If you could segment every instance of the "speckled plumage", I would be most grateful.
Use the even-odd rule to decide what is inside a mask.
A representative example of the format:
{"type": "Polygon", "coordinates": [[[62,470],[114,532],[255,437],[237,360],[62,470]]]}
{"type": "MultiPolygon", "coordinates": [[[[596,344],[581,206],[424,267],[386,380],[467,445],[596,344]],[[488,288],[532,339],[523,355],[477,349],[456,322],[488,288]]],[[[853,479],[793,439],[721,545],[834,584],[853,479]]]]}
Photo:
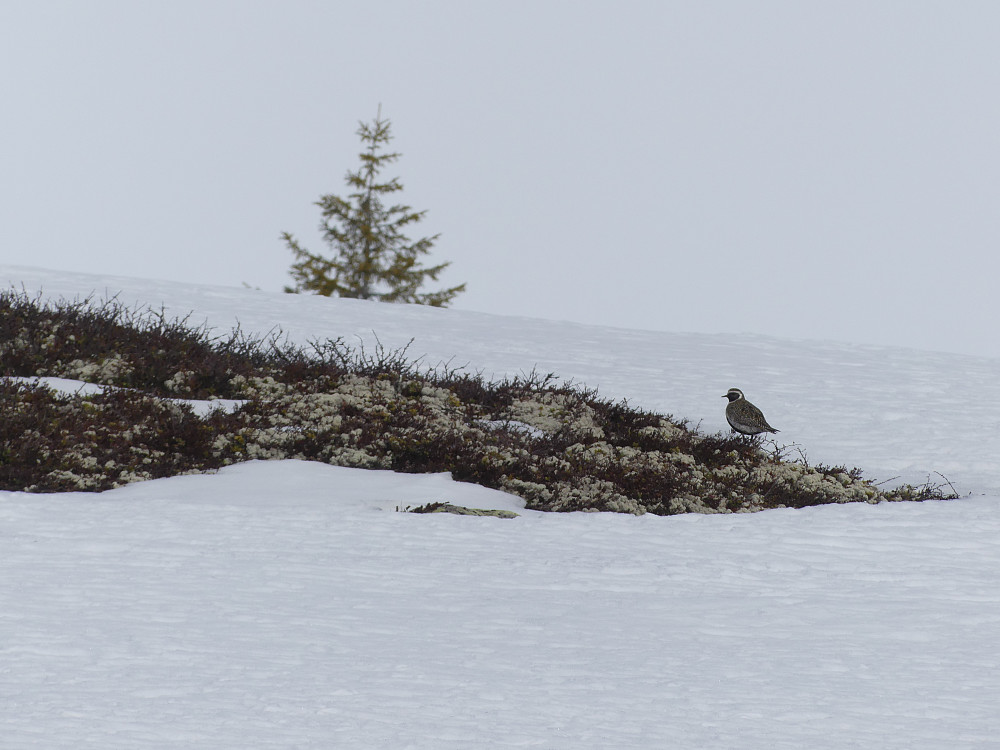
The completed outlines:
{"type": "Polygon", "coordinates": [[[766,432],[775,433],[780,432],[768,424],[761,410],[745,399],[743,392],[736,388],[732,388],[722,397],[730,399],[726,409],[726,418],[734,431],[747,435],[755,435],[766,432]]]}

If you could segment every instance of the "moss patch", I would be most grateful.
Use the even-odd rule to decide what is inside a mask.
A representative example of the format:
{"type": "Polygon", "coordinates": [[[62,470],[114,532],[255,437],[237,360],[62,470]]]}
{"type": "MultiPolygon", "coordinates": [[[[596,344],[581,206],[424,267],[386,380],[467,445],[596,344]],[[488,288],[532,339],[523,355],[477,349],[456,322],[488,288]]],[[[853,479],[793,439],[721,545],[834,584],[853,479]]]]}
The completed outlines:
{"type": "Polygon", "coordinates": [[[237,331],[221,337],[153,312],[131,312],[114,303],[77,302],[43,305],[21,293],[0,292],[0,376],[63,376],[116,387],[96,395],[61,396],[43,385],[0,379],[0,488],[25,491],[102,490],[139,480],[214,469],[245,460],[299,458],[346,466],[412,472],[451,472],[453,477],[522,496],[528,508],[549,511],[608,511],[639,514],[742,512],[833,503],[954,498],[940,484],[882,489],[855,469],[810,464],[740,436],[701,433],[684,420],[600,398],[597,392],[536,373],[492,383],[469,371],[421,367],[404,350],[352,349],[338,339],[294,347],[276,335],[256,340],[237,331]],[[222,398],[246,400],[240,409],[201,416],[173,399],[192,399],[222,398]]]}

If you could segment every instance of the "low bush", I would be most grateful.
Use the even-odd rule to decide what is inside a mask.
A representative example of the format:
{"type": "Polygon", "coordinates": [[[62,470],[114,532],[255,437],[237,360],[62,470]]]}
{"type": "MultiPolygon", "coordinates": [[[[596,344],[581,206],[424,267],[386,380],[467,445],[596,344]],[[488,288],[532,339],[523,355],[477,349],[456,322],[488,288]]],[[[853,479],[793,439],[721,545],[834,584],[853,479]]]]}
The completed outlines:
{"type": "Polygon", "coordinates": [[[257,339],[235,331],[223,337],[154,312],[131,312],[115,301],[98,304],[90,300],[44,305],[20,292],[0,292],[0,489],[32,491],[101,490],[139,480],[207,470],[250,459],[299,458],[346,466],[413,472],[451,472],[454,478],[521,495],[529,508],[552,511],[610,511],[632,513],[734,512],[841,502],[942,499],[955,495],[934,484],[882,489],[853,468],[814,466],[740,436],[702,433],[687,422],[598,397],[598,392],[537,373],[490,383],[481,375],[446,367],[423,368],[403,350],[353,349],[339,339],[294,346],[282,340],[280,333],[257,339]],[[108,386],[102,393],[65,396],[32,379],[47,376],[71,378],[108,386]],[[241,408],[199,416],[180,399],[241,399],[241,408]]]}

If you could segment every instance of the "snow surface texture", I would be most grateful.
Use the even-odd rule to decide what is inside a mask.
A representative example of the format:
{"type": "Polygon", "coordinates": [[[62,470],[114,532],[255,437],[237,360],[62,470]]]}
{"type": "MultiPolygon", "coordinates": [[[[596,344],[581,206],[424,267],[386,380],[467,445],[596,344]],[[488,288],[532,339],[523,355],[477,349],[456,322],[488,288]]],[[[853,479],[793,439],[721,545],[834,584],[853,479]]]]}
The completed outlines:
{"type": "Polygon", "coordinates": [[[724,429],[724,390],[739,386],[812,460],[856,464],[877,475],[921,480],[937,469],[974,497],[944,503],[828,506],[742,515],[656,517],[525,512],[517,498],[436,475],[407,476],[292,461],[241,464],[217,473],[144,482],[101,494],[0,495],[0,748],[603,748],[879,749],[1000,748],[1000,470],[996,463],[1000,410],[987,396],[1000,373],[1000,361],[922,352],[751,337],[660,334],[435,310],[2,267],[0,278],[50,296],[112,295],[226,329],[238,318],[247,331],[281,327],[296,339],[356,334],[394,348],[414,338],[412,352],[502,375],[539,368],[601,388],[601,393],[724,429]],[[518,510],[514,520],[394,512],[428,502],[518,510]]]}

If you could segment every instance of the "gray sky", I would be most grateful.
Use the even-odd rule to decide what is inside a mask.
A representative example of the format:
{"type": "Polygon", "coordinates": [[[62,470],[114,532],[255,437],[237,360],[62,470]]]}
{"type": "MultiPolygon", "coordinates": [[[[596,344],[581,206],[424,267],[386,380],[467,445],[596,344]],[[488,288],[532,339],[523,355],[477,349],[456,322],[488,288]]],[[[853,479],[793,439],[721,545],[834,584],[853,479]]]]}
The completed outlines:
{"type": "Polygon", "coordinates": [[[747,332],[889,344],[1000,356],[1000,253],[1000,6],[994,2],[763,2],[413,1],[136,2],[9,2],[0,3],[0,261],[62,269],[279,289],[287,282],[291,256],[278,237],[287,229],[314,251],[322,250],[315,201],[323,193],[347,194],[343,175],[357,164],[359,120],[371,120],[381,102],[402,157],[385,176],[400,176],[405,203],[429,213],[413,236],[442,234],[428,262],[453,261],[443,284],[469,283],[454,308],[676,331],[747,332]]]}

